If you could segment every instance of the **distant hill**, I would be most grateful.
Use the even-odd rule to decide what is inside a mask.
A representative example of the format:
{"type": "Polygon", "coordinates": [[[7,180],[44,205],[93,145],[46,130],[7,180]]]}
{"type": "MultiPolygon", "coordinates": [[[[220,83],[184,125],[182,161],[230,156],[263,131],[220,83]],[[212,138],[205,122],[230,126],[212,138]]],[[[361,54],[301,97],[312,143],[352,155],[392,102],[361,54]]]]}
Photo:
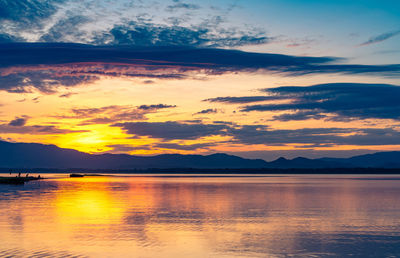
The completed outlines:
{"type": "Polygon", "coordinates": [[[318,159],[325,162],[327,162],[330,164],[336,164],[336,166],[340,165],[343,167],[372,167],[377,168],[375,167],[386,168],[400,168],[400,151],[393,151],[391,152],[379,152],[371,154],[367,154],[344,159],[326,158],[318,159]]]}
{"type": "Polygon", "coordinates": [[[163,168],[255,168],[266,167],[268,163],[260,159],[246,159],[239,157],[225,154],[199,155],[166,154],[153,156],[137,156],[122,154],[89,154],[69,149],[65,149],[52,145],[47,145],[32,143],[13,143],[0,141],[0,167],[5,168],[58,168],[62,169],[67,168],[104,169],[126,169],[163,168]]]}
{"type": "Polygon", "coordinates": [[[217,169],[226,168],[230,169],[243,168],[267,168],[288,169],[297,168],[301,169],[312,168],[400,168],[400,152],[381,152],[347,158],[330,158],[310,159],[301,157],[290,159],[280,158],[271,162],[267,162],[261,159],[247,159],[236,156],[219,153],[208,155],[193,155],[167,154],[152,156],[136,156],[124,154],[89,154],[70,149],[66,149],[60,148],[54,145],[48,145],[32,143],[13,143],[4,141],[0,141],[0,168],[47,168],[68,169],[72,168],[91,169],[139,169],[158,168],[162,169],[169,168],[195,168],[206,169],[213,168],[217,169]]]}

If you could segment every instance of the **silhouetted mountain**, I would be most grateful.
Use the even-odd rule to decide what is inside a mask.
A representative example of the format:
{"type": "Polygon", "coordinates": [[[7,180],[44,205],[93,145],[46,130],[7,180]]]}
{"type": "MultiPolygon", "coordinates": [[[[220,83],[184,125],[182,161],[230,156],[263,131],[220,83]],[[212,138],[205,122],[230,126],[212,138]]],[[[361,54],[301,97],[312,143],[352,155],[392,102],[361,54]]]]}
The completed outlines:
{"type": "Polygon", "coordinates": [[[94,169],[137,169],[158,168],[162,169],[167,168],[233,168],[254,168],[289,169],[296,168],[301,169],[308,168],[312,169],[319,168],[400,168],[400,152],[382,152],[346,158],[331,158],[311,159],[300,157],[293,159],[286,159],[282,157],[270,163],[260,159],[246,159],[239,157],[220,153],[209,155],[191,155],[167,154],[152,156],[136,156],[124,154],[89,154],[69,149],[65,149],[52,145],[47,145],[32,143],[12,143],[4,141],[0,141],[0,168],[53,168],[64,169],[71,168],[94,169]]]}
{"type": "Polygon", "coordinates": [[[0,141],[0,167],[7,168],[71,168],[104,169],[165,168],[255,168],[266,167],[267,163],[263,160],[259,159],[246,159],[235,156],[225,154],[199,155],[166,154],[154,156],[135,156],[123,154],[89,154],[69,149],[65,149],[52,145],[47,145],[32,143],[13,143],[0,141]]]}
{"type": "Polygon", "coordinates": [[[335,163],[327,162],[323,160],[314,159],[310,159],[302,157],[298,157],[290,160],[282,157],[274,161],[268,163],[268,168],[320,168],[326,168],[335,167],[335,163]]]}
{"type": "Polygon", "coordinates": [[[363,167],[379,167],[396,168],[400,168],[400,152],[398,151],[395,151],[391,152],[382,152],[357,156],[347,159],[346,163],[347,162],[348,162],[354,166],[363,167]]]}

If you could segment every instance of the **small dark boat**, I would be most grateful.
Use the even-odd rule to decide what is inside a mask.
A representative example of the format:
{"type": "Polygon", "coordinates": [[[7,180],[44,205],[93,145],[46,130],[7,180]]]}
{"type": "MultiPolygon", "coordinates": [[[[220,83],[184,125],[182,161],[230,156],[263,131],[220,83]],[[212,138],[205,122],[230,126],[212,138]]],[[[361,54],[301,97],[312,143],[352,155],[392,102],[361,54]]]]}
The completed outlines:
{"type": "Polygon", "coordinates": [[[72,177],[79,178],[77,177],[81,178],[79,177],[84,177],[84,175],[80,174],[79,174],[74,173],[70,174],[71,179],[72,177]]]}

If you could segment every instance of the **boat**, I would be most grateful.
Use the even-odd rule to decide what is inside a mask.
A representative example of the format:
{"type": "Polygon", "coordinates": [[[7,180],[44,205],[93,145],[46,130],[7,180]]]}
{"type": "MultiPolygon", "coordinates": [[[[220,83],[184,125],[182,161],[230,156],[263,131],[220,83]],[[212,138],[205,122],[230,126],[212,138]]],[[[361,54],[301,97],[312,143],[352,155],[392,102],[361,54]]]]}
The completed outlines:
{"type": "Polygon", "coordinates": [[[81,174],[72,173],[71,175],[70,173],[70,177],[76,177],[74,178],[79,177],[80,178],[81,177],[85,177],[83,176],[85,175],[81,174]]]}

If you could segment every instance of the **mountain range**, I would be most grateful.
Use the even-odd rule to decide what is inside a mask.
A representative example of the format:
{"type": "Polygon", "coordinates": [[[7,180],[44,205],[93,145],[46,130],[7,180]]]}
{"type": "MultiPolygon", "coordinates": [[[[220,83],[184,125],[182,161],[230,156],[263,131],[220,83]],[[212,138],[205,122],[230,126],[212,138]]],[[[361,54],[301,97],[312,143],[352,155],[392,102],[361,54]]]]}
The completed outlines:
{"type": "Polygon", "coordinates": [[[173,168],[220,169],[227,168],[231,169],[244,168],[250,169],[265,168],[287,169],[298,168],[400,168],[400,151],[385,152],[356,156],[349,158],[327,158],[311,159],[300,157],[291,159],[280,158],[274,161],[268,162],[261,159],[247,159],[236,156],[220,153],[208,155],[195,155],[165,154],[153,156],[138,156],[123,154],[89,154],[70,149],[66,149],[60,148],[54,145],[48,145],[33,143],[15,143],[4,141],[0,141],[0,168],[44,168],[67,169],[73,168],[90,169],[143,169],[156,168],[160,169],[173,168]]]}

